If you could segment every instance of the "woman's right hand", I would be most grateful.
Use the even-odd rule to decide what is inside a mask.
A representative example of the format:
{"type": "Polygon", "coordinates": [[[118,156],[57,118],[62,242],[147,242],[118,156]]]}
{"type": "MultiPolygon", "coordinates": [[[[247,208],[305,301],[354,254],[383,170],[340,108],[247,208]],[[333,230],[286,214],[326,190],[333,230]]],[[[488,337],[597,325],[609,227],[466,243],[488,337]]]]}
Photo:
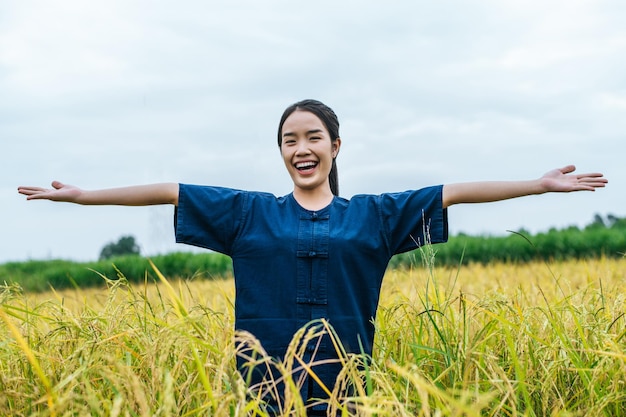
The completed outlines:
{"type": "Polygon", "coordinates": [[[75,203],[85,205],[108,205],[141,206],[161,204],[169,204],[178,205],[179,183],[165,183],[141,185],[125,187],[93,190],[84,190],[75,186],[64,184],[58,181],[52,181],[52,189],[39,187],[25,186],[18,187],[18,192],[27,196],[27,200],[40,199],[55,201],[75,203]]]}
{"type": "Polygon", "coordinates": [[[53,181],[51,189],[47,188],[28,186],[21,186],[17,188],[19,193],[27,196],[27,200],[42,199],[64,202],[77,202],[77,200],[82,193],[82,190],[76,186],[64,184],[58,181],[53,181]]]}

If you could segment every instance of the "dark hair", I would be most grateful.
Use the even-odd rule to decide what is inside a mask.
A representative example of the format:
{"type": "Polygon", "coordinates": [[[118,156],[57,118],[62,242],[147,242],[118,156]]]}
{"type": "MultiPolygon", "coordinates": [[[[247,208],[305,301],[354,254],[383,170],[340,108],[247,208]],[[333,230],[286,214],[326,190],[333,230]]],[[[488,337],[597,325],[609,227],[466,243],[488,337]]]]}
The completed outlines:
{"type": "MultiPolygon", "coordinates": [[[[310,99],[306,99],[293,104],[286,108],[280,120],[278,131],[278,146],[281,147],[282,143],[282,129],[285,121],[292,113],[298,110],[311,112],[321,120],[327,129],[333,143],[339,138],[339,121],[334,111],[329,107],[319,101],[310,99]]],[[[335,158],[333,158],[331,169],[329,176],[329,180],[331,191],[335,196],[339,196],[338,176],[336,162],[335,158]]]]}

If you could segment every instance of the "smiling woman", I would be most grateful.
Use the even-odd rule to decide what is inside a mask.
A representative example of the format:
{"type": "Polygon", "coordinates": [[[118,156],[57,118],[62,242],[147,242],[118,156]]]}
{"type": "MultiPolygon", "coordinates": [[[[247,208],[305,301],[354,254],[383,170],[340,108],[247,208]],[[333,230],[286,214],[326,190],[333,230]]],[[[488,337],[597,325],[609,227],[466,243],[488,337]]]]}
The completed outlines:
{"type": "MultiPolygon", "coordinates": [[[[279,144],[285,164],[294,184],[294,197],[305,207],[312,210],[317,210],[329,204],[334,195],[338,195],[338,187],[336,159],[341,143],[337,130],[331,133],[326,123],[309,109],[317,110],[322,103],[307,100],[289,108],[279,127],[279,144]]],[[[325,113],[320,111],[321,116],[326,118],[325,113]]]]}
{"type": "MultiPolygon", "coordinates": [[[[341,140],[339,136],[339,121],[333,110],[319,101],[313,100],[303,100],[288,107],[284,112],[279,122],[278,135],[278,145],[281,150],[287,169],[290,174],[296,188],[296,181],[300,175],[305,176],[316,173],[322,180],[327,172],[328,187],[322,182],[320,187],[314,187],[319,192],[325,193],[329,187],[332,195],[339,196],[339,190],[336,160],[341,144],[341,140]],[[293,171],[294,166],[299,171],[297,176],[293,171]],[[330,155],[330,164],[328,164],[328,155],[330,155]],[[317,144],[312,148],[312,144],[317,144]]],[[[303,199],[305,190],[300,190],[303,199]]]]}
{"type": "MultiPolygon", "coordinates": [[[[252,192],[212,186],[167,183],[103,190],[87,191],[55,181],[52,189],[36,187],[19,187],[18,191],[32,200],[41,199],[89,204],[147,205],[152,204],[175,204],[176,241],[224,253],[232,258],[235,278],[235,329],[255,335],[270,357],[284,358],[294,335],[304,327],[311,326],[323,319],[332,326],[345,351],[339,352],[330,334],[324,334],[302,346],[304,367],[293,378],[300,383],[300,393],[310,415],[325,415],[329,397],[341,370],[341,358],[344,353],[372,355],[374,335],[373,320],[376,314],[382,280],[391,257],[427,244],[442,243],[448,240],[448,207],[454,204],[487,202],[549,192],[592,191],[608,183],[601,173],[574,174],[574,165],[552,170],[540,178],[526,181],[495,181],[438,185],[410,191],[377,195],[358,195],[346,200],[338,196],[336,160],[341,144],[338,119],[331,109],[319,101],[305,100],[287,107],[281,119],[278,130],[278,143],[286,168],[293,181],[293,192],[282,197],[260,192],[252,192]]],[[[261,366],[241,355],[237,365],[252,388],[260,386],[267,376],[275,372],[271,365],[261,366]]],[[[277,386],[278,396],[267,398],[268,414],[285,413],[280,394],[283,387],[277,386]]]]}

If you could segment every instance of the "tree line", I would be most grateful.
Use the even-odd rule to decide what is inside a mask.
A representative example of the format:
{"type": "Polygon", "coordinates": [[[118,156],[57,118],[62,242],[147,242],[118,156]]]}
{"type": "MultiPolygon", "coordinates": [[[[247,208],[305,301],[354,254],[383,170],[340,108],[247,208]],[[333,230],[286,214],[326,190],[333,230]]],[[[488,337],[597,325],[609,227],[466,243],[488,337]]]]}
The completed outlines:
{"type": "MultiPolygon", "coordinates": [[[[462,263],[527,262],[539,260],[546,261],[607,257],[616,258],[626,257],[626,219],[609,214],[605,218],[597,214],[591,223],[582,229],[575,226],[559,229],[553,228],[546,232],[532,234],[526,230],[510,231],[504,236],[471,236],[464,234],[459,234],[449,239],[446,244],[433,246],[434,260],[437,265],[458,265],[462,263]]],[[[417,256],[423,256],[414,251],[393,257],[391,264],[394,267],[403,267],[415,263],[417,256]]]]}

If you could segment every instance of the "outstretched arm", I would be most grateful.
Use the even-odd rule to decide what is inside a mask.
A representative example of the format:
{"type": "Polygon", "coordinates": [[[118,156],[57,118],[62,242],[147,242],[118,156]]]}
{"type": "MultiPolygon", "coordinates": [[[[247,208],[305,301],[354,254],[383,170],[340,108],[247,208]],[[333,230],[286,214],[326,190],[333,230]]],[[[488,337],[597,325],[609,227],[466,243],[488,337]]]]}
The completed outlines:
{"type": "Polygon", "coordinates": [[[523,196],[553,192],[593,191],[597,188],[605,186],[608,182],[601,173],[574,174],[575,166],[569,165],[563,168],[551,170],[538,179],[523,181],[492,181],[448,184],[443,186],[443,204],[444,208],[454,204],[465,203],[477,203],[499,201],[523,196]]]}
{"type": "Polygon", "coordinates": [[[42,199],[54,201],[69,202],[85,205],[114,205],[137,206],[164,204],[178,204],[178,199],[179,185],[176,183],[165,183],[96,190],[83,190],[77,187],[61,183],[53,180],[51,189],[38,187],[26,186],[17,187],[20,194],[26,195],[28,200],[42,199]]]}

